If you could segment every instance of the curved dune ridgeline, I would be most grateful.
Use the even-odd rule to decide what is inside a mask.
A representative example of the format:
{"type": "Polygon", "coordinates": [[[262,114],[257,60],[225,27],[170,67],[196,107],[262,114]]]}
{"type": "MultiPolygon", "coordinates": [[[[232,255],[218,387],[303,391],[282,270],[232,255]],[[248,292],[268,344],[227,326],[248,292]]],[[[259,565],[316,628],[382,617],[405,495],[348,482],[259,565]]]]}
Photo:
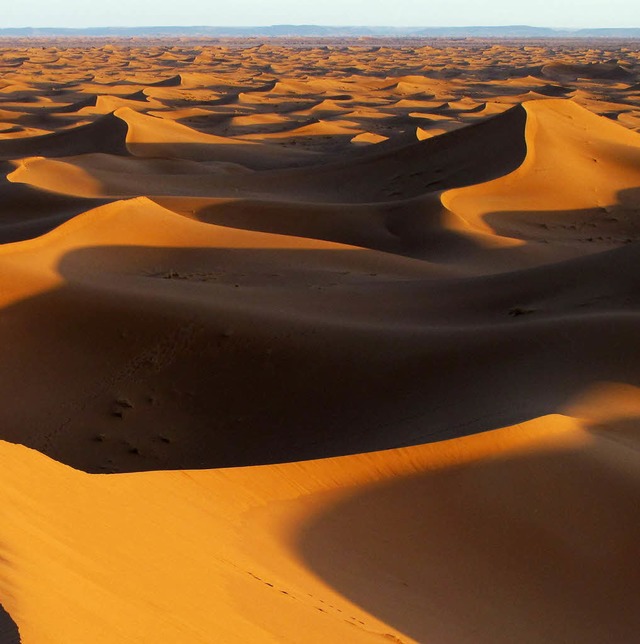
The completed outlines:
{"type": "Polygon", "coordinates": [[[125,642],[372,642],[503,643],[632,642],[639,629],[640,462],[638,458],[640,279],[640,70],[636,51],[623,45],[446,43],[437,46],[248,44],[76,43],[0,48],[0,379],[0,509],[0,640],[73,644],[125,642]]]}

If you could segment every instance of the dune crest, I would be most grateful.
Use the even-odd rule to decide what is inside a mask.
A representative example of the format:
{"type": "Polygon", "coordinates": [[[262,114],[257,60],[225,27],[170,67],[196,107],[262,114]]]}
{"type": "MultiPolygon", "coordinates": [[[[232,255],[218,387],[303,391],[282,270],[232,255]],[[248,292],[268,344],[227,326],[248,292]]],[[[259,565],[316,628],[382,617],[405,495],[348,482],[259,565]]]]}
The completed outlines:
{"type": "MultiPolygon", "coordinates": [[[[619,196],[626,191],[637,189],[640,175],[640,136],[569,101],[557,99],[524,103],[528,115],[526,134],[527,155],[521,166],[512,173],[487,183],[450,191],[443,195],[443,203],[450,209],[485,231],[492,231],[487,219],[499,220],[500,213],[541,213],[548,211],[591,211],[595,214],[613,214],[623,208],[619,196]]],[[[531,216],[527,223],[531,225],[531,216]]]]}

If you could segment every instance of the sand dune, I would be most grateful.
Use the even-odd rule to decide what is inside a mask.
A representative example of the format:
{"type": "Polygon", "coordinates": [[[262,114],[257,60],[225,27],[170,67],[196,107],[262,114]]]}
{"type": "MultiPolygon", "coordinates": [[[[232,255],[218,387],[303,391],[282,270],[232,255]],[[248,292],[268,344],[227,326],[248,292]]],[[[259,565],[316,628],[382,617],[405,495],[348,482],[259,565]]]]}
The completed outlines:
{"type": "MultiPolygon", "coordinates": [[[[603,217],[608,221],[625,210],[625,192],[637,190],[640,173],[640,136],[623,128],[608,120],[598,118],[586,110],[569,101],[551,100],[525,103],[527,113],[527,157],[515,172],[491,182],[451,191],[443,195],[443,204],[483,231],[499,230],[500,213],[539,213],[542,217],[549,211],[582,211],[579,218],[596,221],[596,231],[603,217]]],[[[550,224],[548,219],[535,221],[527,214],[527,226],[550,224]]],[[[626,225],[615,227],[615,231],[626,237],[626,225]]],[[[622,241],[607,237],[609,241],[622,241]]]]}
{"type": "MultiPolygon", "coordinates": [[[[468,127],[463,134],[451,133],[448,138],[437,137],[431,141],[414,142],[385,149],[379,146],[364,153],[359,148],[337,161],[327,162],[326,156],[308,158],[308,152],[277,152],[275,161],[265,163],[276,167],[273,172],[252,176],[245,181],[240,176],[224,183],[219,192],[213,192],[210,196],[234,195],[239,192],[284,193],[290,198],[349,203],[397,200],[460,185],[484,181],[515,169],[523,162],[526,144],[524,133],[526,114],[522,107],[518,106],[506,112],[468,127]],[[304,158],[304,167],[295,168],[300,155],[304,158]],[[288,162],[289,167],[277,171],[277,164],[288,162]],[[485,157],[488,148],[492,153],[485,157]]],[[[192,160],[234,162],[245,167],[256,166],[262,158],[270,159],[274,152],[258,144],[236,139],[224,139],[200,133],[177,123],[144,116],[128,110],[118,110],[115,114],[127,123],[126,144],[129,151],[137,157],[165,157],[192,160]]],[[[12,176],[12,180],[29,179],[23,171],[12,176]]],[[[154,187],[145,186],[144,194],[154,194],[154,187]]],[[[43,162],[35,166],[43,170],[43,162]]],[[[57,177],[58,165],[52,175],[57,177]]],[[[82,191],[71,194],[86,194],[82,191]]],[[[43,174],[47,174],[45,164],[43,174]]]]}
{"type": "Polygon", "coordinates": [[[407,45],[146,42],[14,42],[0,51],[0,320],[1,428],[0,623],[1,641],[44,642],[432,642],[443,643],[633,642],[640,626],[638,594],[640,365],[636,357],[640,316],[640,63],[636,50],[623,44],[442,42],[423,47],[407,45]]]}
{"type": "Polygon", "coordinates": [[[1,564],[5,604],[19,622],[23,641],[97,642],[130,641],[210,642],[213,632],[217,641],[306,641],[491,642],[632,641],[640,625],[634,594],[639,572],[635,553],[638,531],[638,469],[633,446],[619,441],[614,430],[588,431],[584,424],[560,415],[491,433],[428,446],[321,461],[257,468],[101,476],[79,473],[22,448],[2,443],[2,505],[19,516],[3,528],[3,545],[11,556],[1,564]],[[65,614],[52,635],[51,621],[65,614]]]}
{"type": "Polygon", "coordinates": [[[9,159],[36,154],[54,157],[102,151],[101,152],[121,155],[128,153],[125,142],[126,127],[121,120],[112,115],[106,115],[93,123],[66,130],[28,139],[16,139],[0,140],[0,158],[9,159]]]}

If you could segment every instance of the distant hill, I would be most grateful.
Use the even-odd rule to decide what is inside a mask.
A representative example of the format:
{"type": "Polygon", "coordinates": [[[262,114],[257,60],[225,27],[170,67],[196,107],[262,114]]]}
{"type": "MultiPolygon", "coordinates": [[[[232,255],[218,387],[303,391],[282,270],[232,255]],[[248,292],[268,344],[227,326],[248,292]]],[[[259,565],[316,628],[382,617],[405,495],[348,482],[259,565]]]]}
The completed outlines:
{"type": "Polygon", "coordinates": [[[332,38],[349,37],[401,37],[484,38],[570,38],[574,37],[595,38],[640,38],[640,28],[598,28],[574,30],[555,29],[522,25],[504,26],[434,27],[377,27],[297,25],[275,25],[252,27],[180,26],[129,27],[106,27],[77,29],[61,28],[0,28],[0,37],[59,37],[63,36],[84,37],[151,37],[166,36],[189,37],[322,37],[332,38]]]}

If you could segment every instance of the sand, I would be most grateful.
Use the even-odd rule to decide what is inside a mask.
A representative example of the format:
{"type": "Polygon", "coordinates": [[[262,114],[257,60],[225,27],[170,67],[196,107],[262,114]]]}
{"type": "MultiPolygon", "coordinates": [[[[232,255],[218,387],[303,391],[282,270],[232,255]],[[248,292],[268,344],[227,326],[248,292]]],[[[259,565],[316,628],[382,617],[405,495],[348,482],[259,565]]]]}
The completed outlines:
{"type": "Polygon", "coordinates": [[[0,639],[26,642],[432,642],[443,643],[632,642],[640,626],[638,419],[640,415],[640,366],[637,359],[640,249],[640,66],[637,50],[622,43],[489,44],[472,41],[421,47],[260,44],[74,43],[11,43],[0,49],[0,196],[0,368],[4,389],[0,428],[0,603],[0,639]]]}

